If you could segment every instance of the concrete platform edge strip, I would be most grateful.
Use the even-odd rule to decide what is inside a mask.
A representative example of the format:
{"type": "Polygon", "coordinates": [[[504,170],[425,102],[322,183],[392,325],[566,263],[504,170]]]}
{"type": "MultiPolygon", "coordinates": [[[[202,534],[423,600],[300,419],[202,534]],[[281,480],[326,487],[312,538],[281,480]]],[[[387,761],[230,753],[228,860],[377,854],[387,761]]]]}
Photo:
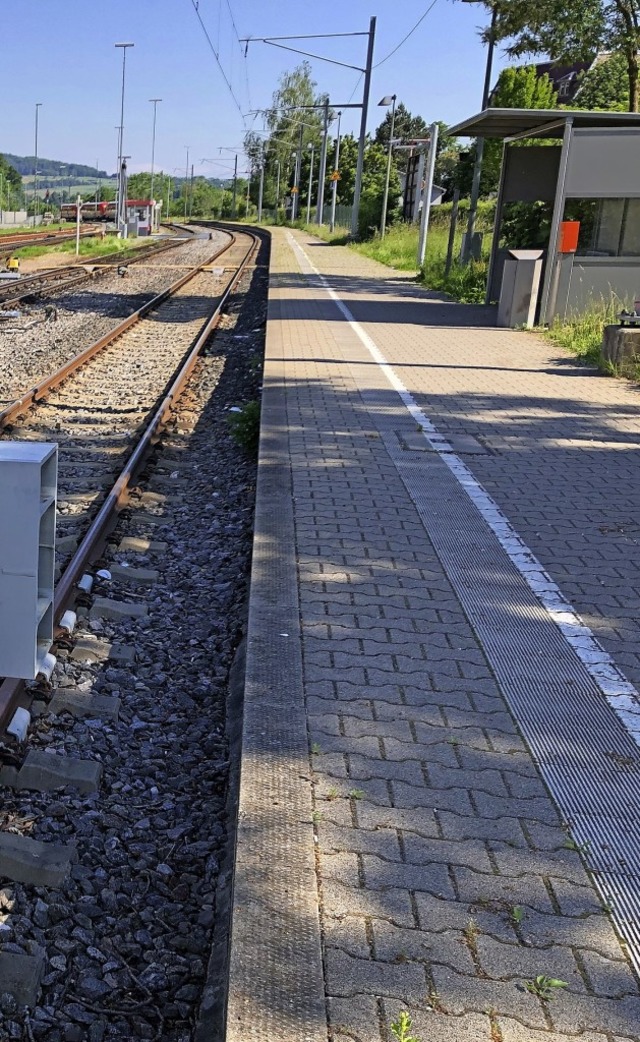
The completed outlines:
{"type": "MultiPolygon", "coordinates": [[[[629,771],[621,778],[606,758],[606,748],[618,749],[637,762],[640,739],[640,701],[638,694],[589,630],[495,503],[414,400],[374,342],[293,237],[287,233],[303,272],[326,291],[401,399],[412,421],[418,424],[434,453],[429,458],[404,451],[383,418],[378,424],[386,448],[422,518],[428,534],[471,623],[549,789],[579,844],[584,845],[593,881],[626,945],[636,969],[640,973],[640,843],[628,821],[640,796],[640,777],[629,771]],[[505,631],[499,612],[489,610],[491,579],[497,569],[528,610],[526,621],[505,631]],[[574,721],[562,694],[566,677],[576,682],[587,711],[581,727],[574,721]],[[468,527],[488,558],[472,562],[456,536],[460,527],[468,527]],[[562,741],[562,726],[573,739],[577,727],[589,757],[573,761],[562,741]],[[539,656],[542,647],[550,652],[541,663],[539,656]],[[434,482],[439,482],[440,496],[434,492],[434,482]]],[[[359,391],[365,405],[376,392],[359,391]]],[[[354,362],[354,383],[358,385],[354,362]]]]}
{"type": "Polygon", "coordinates": [[[315,858],[312,794],[303,681],[292,492],[282,363],[270,351],[270,340],[267,336],[260,446],[248,628],[241,772],[230,953],[226,1042],[327,1041],[327,1022],[315,858]]]}

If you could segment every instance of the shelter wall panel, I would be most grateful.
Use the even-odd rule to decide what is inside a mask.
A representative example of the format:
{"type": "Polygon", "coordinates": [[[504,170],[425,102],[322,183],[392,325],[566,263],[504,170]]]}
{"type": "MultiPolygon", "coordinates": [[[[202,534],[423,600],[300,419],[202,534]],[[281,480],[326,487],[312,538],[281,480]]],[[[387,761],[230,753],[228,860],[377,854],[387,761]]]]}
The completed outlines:
{"type": "Polygon", "coordinates": [[[636,129],[624,128],[610,128],[590,129],[574,128],[567,172],[566,195],[579,198],[640,197],[640,180],[637,175],[640,164],[640,135],[636,129]]]}

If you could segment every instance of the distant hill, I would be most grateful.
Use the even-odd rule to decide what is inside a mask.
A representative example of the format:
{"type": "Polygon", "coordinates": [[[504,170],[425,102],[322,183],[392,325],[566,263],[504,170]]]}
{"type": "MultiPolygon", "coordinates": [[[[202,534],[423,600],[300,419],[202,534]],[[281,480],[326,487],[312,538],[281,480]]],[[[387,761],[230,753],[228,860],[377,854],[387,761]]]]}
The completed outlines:
{"type": "MultiPolygon", "coordinates": [[[[38,157],[38,173],[47,176],[61,176],[103,178],[109,176],[105,170],[98,170],[92,166],[74,163],[70,163],[38,157]]],[[[3,152],[7,161],[23,176],[33,175],[35,163],[35,156],[29,156],[23,157],[3,152]]]]}

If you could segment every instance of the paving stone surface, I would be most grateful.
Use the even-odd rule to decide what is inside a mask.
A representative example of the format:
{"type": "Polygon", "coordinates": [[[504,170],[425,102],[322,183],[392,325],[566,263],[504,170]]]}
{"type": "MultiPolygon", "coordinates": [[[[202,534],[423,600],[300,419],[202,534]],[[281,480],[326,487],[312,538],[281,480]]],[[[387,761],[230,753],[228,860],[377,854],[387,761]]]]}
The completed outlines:
{"type": "MultiPolygon", "coordinates": [[[[333,1042],[389,1042],[392,1022],[405,1009],[420,1042],[609,1042],[640,1039],[640,985],[578,852],[568,842],[566,823],[551,799],[461,604],[354,379],[354,360],[375,380],[374,365],[324,289],[304,276],[284,230],[273,234],[269,349],[283,360],[294,506],[301,631],[329,1035],[333,1042]],[[541,975],[565,982],[547,997],[528,984],[541,975]]],[[[637,450],[640,446],[640,404],[629,386],[589,374],[533,336],[491,328],[485,310],[446,303],[402,277],[345,249],[329,248],[296,232],[299,241],[444,435],[473,437],[485,451],[470,451],[467,462],[630,678],[640,683],[640,556],[635,550],[640,524],[637,450]]],[[[380,378],[379,408],[401,428],[407,419],[396,395],[380,378]]]]}

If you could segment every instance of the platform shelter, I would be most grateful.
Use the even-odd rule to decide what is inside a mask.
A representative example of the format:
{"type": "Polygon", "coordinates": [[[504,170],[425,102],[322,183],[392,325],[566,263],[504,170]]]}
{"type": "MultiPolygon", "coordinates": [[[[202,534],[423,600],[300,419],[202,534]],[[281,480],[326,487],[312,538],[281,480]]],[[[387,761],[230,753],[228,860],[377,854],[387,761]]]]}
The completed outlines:
{"type": "Polygon", "coordinates": [[[490,108],[447,129],[452,136],[503,140],[504,147],[487,286],[487,302],[499,299],[503,266],[510,249],[540,247],[545,255],[544,277],[539,302],[538,322],[549,323],[555,318],[584,313],[592,303],[609,302],[613,295],[620,304],[632,301],[640,292],[640,114],[573,110],[535,110],[490,108]],[[561,253],[560,237],[561,223],[568,220],[580,222],[576,248],[561,253]],[[545,204],[529,209],[529,221],[513,218],[527,213],[522,204],[545,204]]]}

